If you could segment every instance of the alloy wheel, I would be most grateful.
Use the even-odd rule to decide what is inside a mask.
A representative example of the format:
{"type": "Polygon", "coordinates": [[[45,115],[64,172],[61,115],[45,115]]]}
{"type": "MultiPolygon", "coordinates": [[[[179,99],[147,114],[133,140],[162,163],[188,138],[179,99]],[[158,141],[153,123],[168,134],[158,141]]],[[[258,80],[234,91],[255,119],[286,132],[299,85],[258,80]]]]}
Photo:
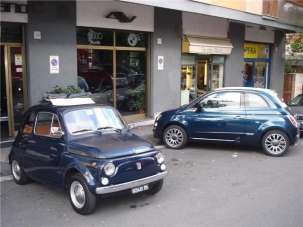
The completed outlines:
{"type": "Polygon", "coordinates": [[[182,131],[177,128],[172,128],[168,129],[165,135],[165,140],[168,145],[172,147],[176,147],[180,146],[183,142],[184,138],[182,131]]]}
{"type": "Polygon", "coordinates": [[[282,134],[278,134],[276,133],[274,134],[270,134],[266,137],[265,142],[265,147],[266,149],[269,153],[277,155],[282,153],[286,150],[287,146],[287,142],[285,138],[282,134]]]}

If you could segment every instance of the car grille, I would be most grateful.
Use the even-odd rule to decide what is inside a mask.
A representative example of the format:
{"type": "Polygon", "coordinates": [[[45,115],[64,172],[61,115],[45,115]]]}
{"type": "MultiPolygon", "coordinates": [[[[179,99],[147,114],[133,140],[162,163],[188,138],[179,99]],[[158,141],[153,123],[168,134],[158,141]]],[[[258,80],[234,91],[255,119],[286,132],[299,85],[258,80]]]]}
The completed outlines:
{"type": "Polygon", "coordinates": [[[303,121],[303,115],[298,115],[297,118],[298,121],[303,121]]]}

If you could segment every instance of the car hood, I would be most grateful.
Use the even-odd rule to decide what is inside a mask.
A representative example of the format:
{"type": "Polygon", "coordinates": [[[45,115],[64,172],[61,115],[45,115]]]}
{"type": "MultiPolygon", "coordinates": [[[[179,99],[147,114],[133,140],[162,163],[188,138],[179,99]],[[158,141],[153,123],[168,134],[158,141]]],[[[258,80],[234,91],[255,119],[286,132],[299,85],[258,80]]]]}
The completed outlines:
{"type": "Polygon", "coordinates": [[[130,132],[124,132],[120,133],[114,132],[109,133],[96,134],[90,135],[85,137],[72,140],[69,144],[69,151],[72,153],[84,156],[87,156],[95,158],[115,158],[148,152],[154,150],[153,145],[136,135],[130,132]]]}

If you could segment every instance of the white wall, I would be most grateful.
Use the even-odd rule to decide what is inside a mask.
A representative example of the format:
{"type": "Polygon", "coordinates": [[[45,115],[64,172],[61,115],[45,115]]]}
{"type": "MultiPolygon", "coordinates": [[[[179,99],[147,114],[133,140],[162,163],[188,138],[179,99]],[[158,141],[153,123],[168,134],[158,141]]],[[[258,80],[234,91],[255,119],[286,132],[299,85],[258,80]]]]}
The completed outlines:
{"type": "Polygon", "coordinates": [[[259,42],[266,43],[274,43],[274,31],[268,28],[265,30],[260,30],[259,27],[252,27],[246,26],[245,31],[245,41],[259,42]]]}
{"type": "Polygon", "coordinates": [[[109,28],[127,30],[132,30],[154,32],[154,8],[149,6],[127,3],[123,3],[116,1],[77,1],[77,26],[95,27],[104,28],[109,28]],[[130,23],[121,23],[117,21],[119,20],[105,18],[106,15],[113,11],[121,11],[125,13],[127,17],[136,16],[138,17],[130,23]]]}
{"type": "Polygon", "coordinates": [[[184,12],[182,13],[183,27],[183,34],[195,36],[217,37],[218,38],[227,38],[228,24],[228,20],[221,18],[214,17],[203,15],[191,13],[184,12]]]}

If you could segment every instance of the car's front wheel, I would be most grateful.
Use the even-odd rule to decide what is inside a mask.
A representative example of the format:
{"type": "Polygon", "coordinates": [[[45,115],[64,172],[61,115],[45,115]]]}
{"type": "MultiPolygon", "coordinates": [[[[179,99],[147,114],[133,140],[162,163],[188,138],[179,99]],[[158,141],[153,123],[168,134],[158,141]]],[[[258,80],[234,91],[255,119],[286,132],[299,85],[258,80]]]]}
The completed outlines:
{"type": "Polygon", "coordinates": [[[287,135],[283,132],[279,130],[271,130],[264,135],[262,139],[262,146],[265,153],[271,156],[281,156],[285,154],[288,150],[289,146],[289,139],[287,135]]]}
{"type": "Polygon", "coordinates": [[[19,161],[18,161],[13,157],[11,161],[11,170],[13,177],[14,180],[17,184],[22,185],[28,183],[29,180],[24,171],[19,161]]]}
{"type": "Polygon", "coordinates": [[[71,204],[75,211],[83,215],[92,213],[94,210],[96,206],[96,196],[89,189],[85,179],[84,179],[82,175],[78,173],[72,176],[69,182],[68,193],[69,193],[69,197],[71,204]]]}
{"type": "Polygon", "coordinates": [[[163,135],[163,140],[165,144],[168,148],[179,149],[185,146],[187,142],[187,134],[185,130],[181,127],[176,125],[172,125],[168,127],[167,127],[164,132],[163,135]]]}

